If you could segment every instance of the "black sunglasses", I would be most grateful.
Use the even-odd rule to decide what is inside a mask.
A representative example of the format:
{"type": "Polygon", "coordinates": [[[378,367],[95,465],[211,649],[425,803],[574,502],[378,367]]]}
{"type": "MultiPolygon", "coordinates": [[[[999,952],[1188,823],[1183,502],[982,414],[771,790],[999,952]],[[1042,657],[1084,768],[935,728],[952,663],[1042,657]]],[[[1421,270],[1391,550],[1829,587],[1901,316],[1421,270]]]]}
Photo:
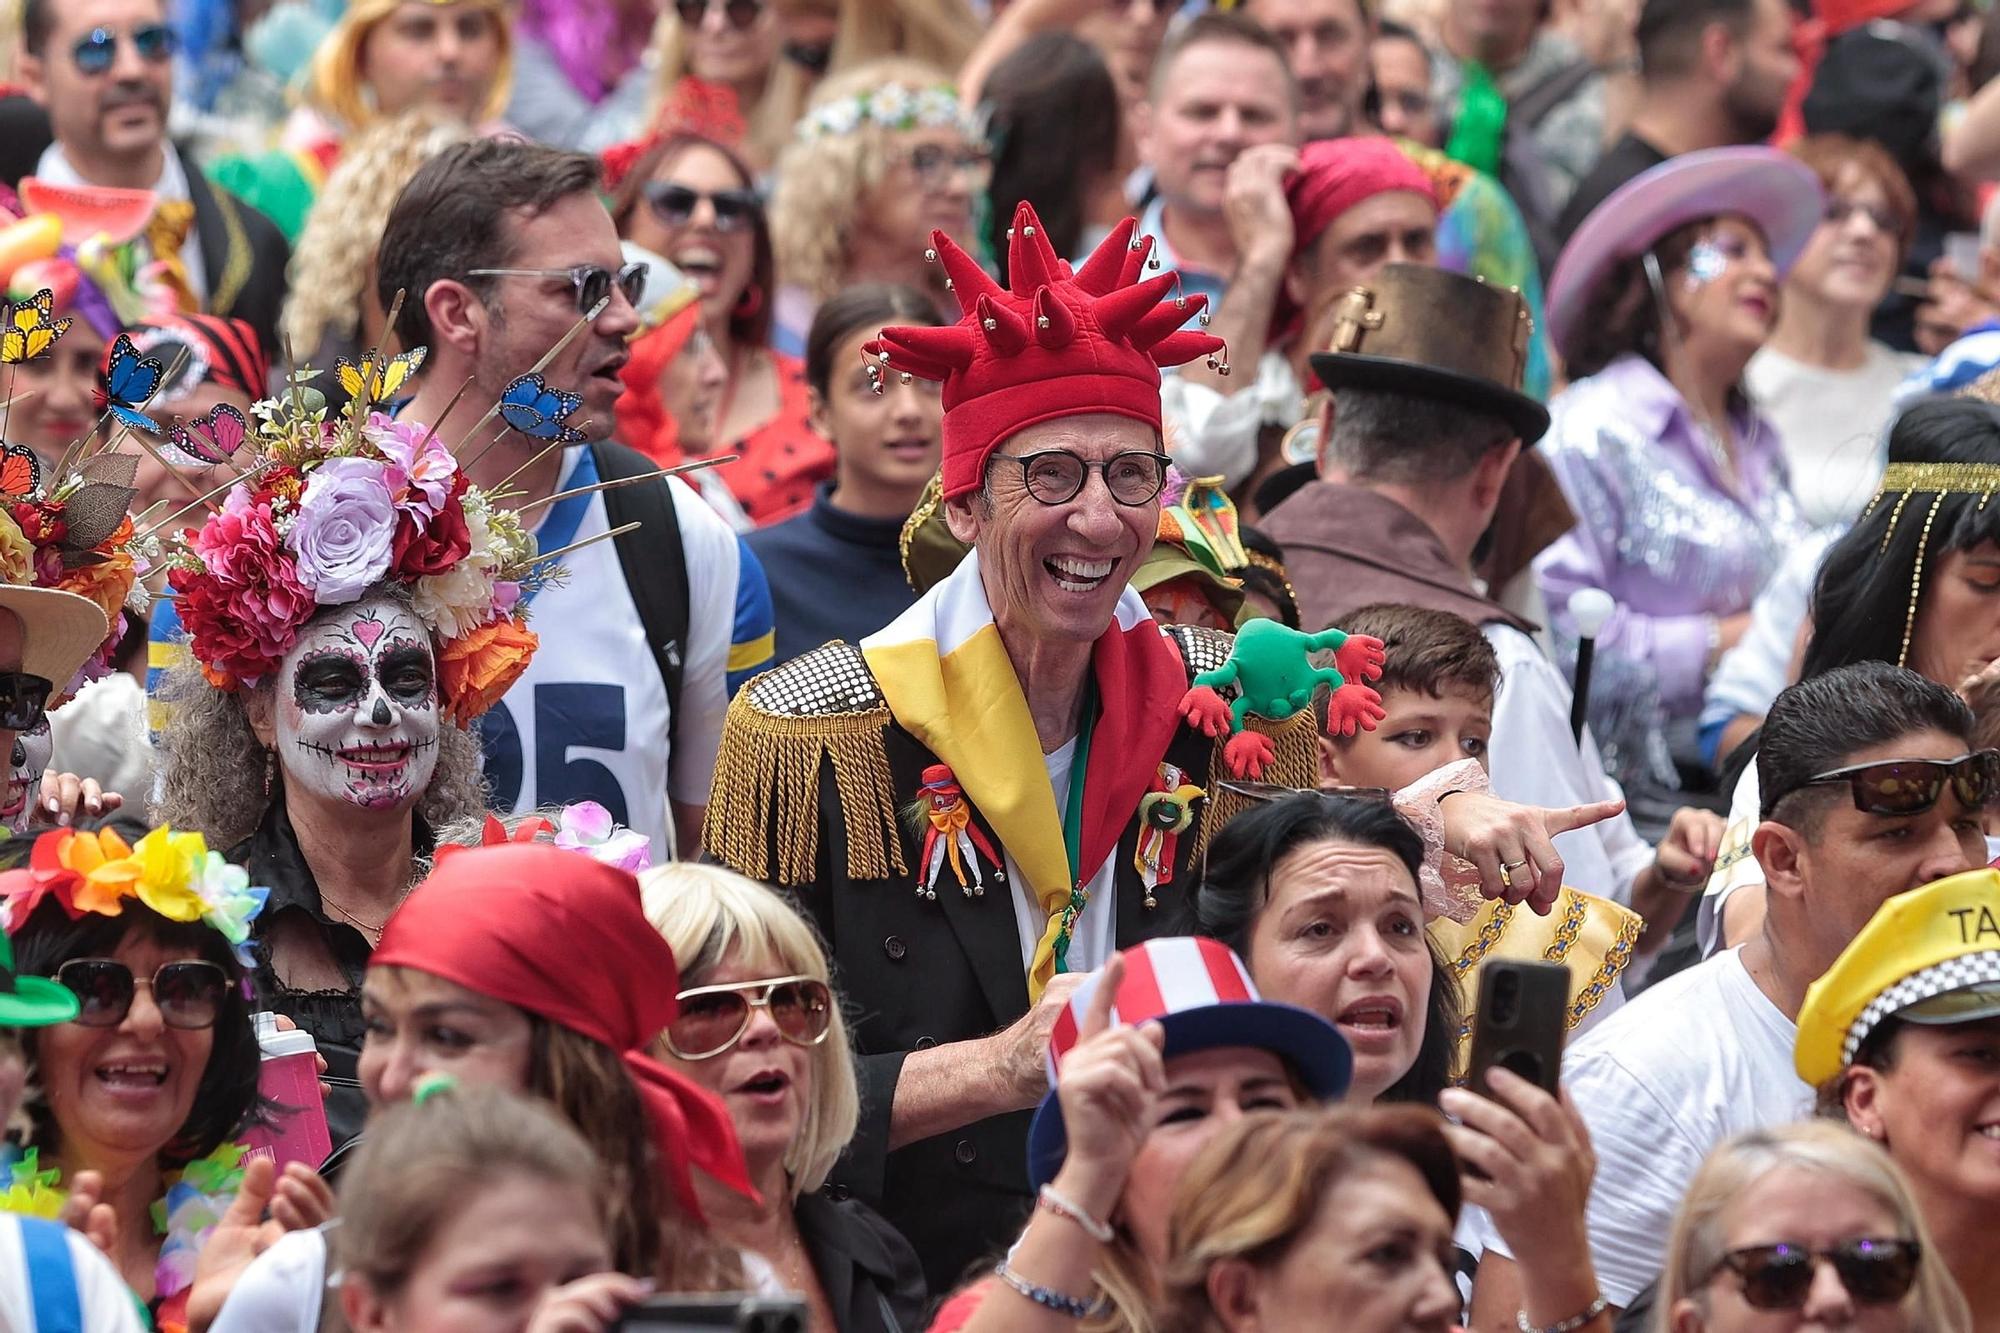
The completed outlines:
{"type": "MultiPolygon", "coordinates": [[[[115,29],[97,27],[77,41],[72,50],[72,58],[79,71],[87,75],[101,75],[110,69],[115,61],[120,35],[115,29]]],[[[142,60],[150,64],[157,64],[171,59],[178,50],[178,38],[173,29],[163,24],[148,24],[133,29],[128,36],[142,60]]]]}
{"type": "Polygon", "coordinates": [[[148,985],[165,1025],[182,1030],[206,1029],[215,1025],[228,991],[228,977],[219,965],[201,960],[176,961],[162,965],[150,980],[137,978],[129,966],[114,959],[87,958],[68,961],[58,968],[54,979],[77,996],[81,1008],[74,1022],[87,1027],[112,1028],[126,1020],[138,986],[148,985]]]}
{"type": "Polygon", "coordinates": [[[1879,816],[1912,816],[1932,810],[1948,782],[1966,809],[1982,809],[2000,793],[2000,750],[1978,750],[1951,761],[1915,759],[1881,761],[1844,767],[1811,777],[1794,789],[1845,782],[1849,787],[1856,810],[1879,816]]]}
{"type": "Polygon", "coordinates": [[[1090,462],[1066,449],[1050,449],[1023,455],[996,453],[991,457],[1019,464],[1029,496],[1045,505],[1059,505],[1074,499],[1083,489],[1091,472],[1100,472],[1113,499],[1120,504],[1134,507],[1147,504],[1159,495],[1164,486],[1170,459],[1166,454],[1147,451],[1123,451],[1102,462],[1090,462]]]}
{"type": "Polygon", "coordinates": [[[635,308],[644,295],[649,267],[645,262],[633,262],[615,271],[600,265],[588,264],[562,268],[487,268],[468,270],[468,276],[515,276],[568,279],[574,286],[578,313],[594,319],[609,301],[614,285],[635,308]]]}
{"type": "Polygon", "coordinates": [[[712,210],[716,229],[723,232],[736,231],[758,216],[761,206],[758,196],[753,190],[739,188],[705,192],[670,182],[654,182],[645,187],[644,198],[656,217],[667,226],[678,227],[688,224],[701,200],[708,200],[712,210]]]}
{"type": "Polygon", "coordinates": [[[1914,1287],[1922,1249],[1915,1240],[1888,1238],[1861,1238],[1819,1250],[1786,1243],[1741,1248],[1723,1255],[1710,1276],[1727,1268],[1741,1279],[1744,1301],[1753,1308],[1769,1311],[1795,1311],[1805,1304],[1820,1260],[1830,1261],[1851,1298],[1865,1304],[1887,1304],[1899,1301],[1914,1287]]]}
{"type": "Polygon", "coordinates": [[[761,15],[765,7],[765,0],[674,0],[674,7],[681,22],[690,29],[699,26],[712,8],[720,8],[730,26],[740,31],[749,29],[761,15]]]}
{"type": "Polygon", "coordinates": [[[0,672],[0,728],[18,733],[31,731],[44,720],[48,698],[52,691],[52,682],[41,676],[19,671],[0,672]]]}

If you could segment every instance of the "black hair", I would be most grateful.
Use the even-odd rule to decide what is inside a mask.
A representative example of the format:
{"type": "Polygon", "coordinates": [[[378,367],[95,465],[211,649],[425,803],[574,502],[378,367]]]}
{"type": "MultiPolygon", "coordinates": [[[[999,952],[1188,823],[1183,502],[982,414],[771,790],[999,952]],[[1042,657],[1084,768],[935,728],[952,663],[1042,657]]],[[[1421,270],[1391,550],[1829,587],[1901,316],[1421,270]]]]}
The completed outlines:
{"type": "Polygon", "coordinates": [[[1383,18],[1377,22],[1374,37],[1374,41],[1399,40],[1415,45],[1423,55],[1427,68],[1433,64],[1430,48],[1419,33],[1409,25],[1393,19],[1383,18]]]}
{"type": "MultiPolygon", "coordinates": [[[[1912,580],[1920,553],[1926,580],[1934,576],[1948,554],[1988,542],[2000,542],[2000,499],[1988,501],[1978,494],[1917,491],[1902,505],[1900,495],[1882,495],[1824,555],[1815,584],[1809,621],[1815,628],[1802,659],[1801,678],[1859,661],[1899,662],[1905,632],[1912,624],[1912,580]]],[[[1951,463],[2000,464],[2000,408],[1972,398],[1934,398],[1917,403],[1898,417],[1889,434],[1888,463],[1951,463]]]]}
{"type": "Polygon", "coordinates": [[[1057,255],[1076,255],[1083,249],[1086,194],[1093,182],[1116,170],[1120,144],[1121,106],[1115,80],[1094,46],[1068,33],[1052,31],[1030,38],[993,68],[982,87],[982,104],[988,110],[987,132],[994,159],[988,194],[986,239],[1003,285],[1007,280],[1008,230],[1021,200],[1031,201],[1057,255]]]}
{"type": "Polygon", "coordinates": [[[1702,33],[1712,24],[1723,23],[1738,37],[1747,30],[1754,16],[1755,0],[1644,0],[1635,30],[1641,69],[1647,79],[1685,76],[1699,64],[1702,33]]]}
{"type": "Polygon", "coordinates": [[[602,176],[597,159],[588,155],[514,140],[479,138],[450,146],[422,165],[397,197],[385,225],[377,249],[377,294],[386,311],[399,291],[406,294],[395,331],[405,348],[428,346],[433,337],[424,297],[432,285],[440,280],[457,280],[484,292],[491,279],[467,277],[473,269],[507,266],[512,257],[510,221],[518,216],[535,217],[568,198],[597,191],[602,176]]]}
{"type": "MultiPolygon", "coordinates": [[[[1415,881],[1424,858],[1423,842],[1386,799],[1307,792],[1257,805],[1237,816],[1212,836],[1202,881],[1191,897],[1184,924],[1187,933],[1221,940],[1249,962],[1249,944],[1257,921],[1269,903],[1269,880],[1274,867],[1295,849],[1313,842],[1337,841],[1391,852],[1415,881]]],[[[1431,972],[1424,1036],[1412,1068],[1380,1097],[1383,1102],[1409,1102],[1435,1106],[1440,1092],[1451,1083],[1464,1008],[1455,973],[1426,933],[1431,972]]]]}
{"type": "Polygon", "coordinates": [[[1249,554],[1275,562],[1276,568],[1255,561],[1234,573],[1244,586],[1245,591],[1265,597],[1276,608],[1280,622],[1295,630],[1301,628],[1302,620],[1294,590],[1283,572],[1285,557],[1281,546],[1261,529],[1244,523],[1239,527],[1239,540],[1249,554]]]}
{"type": "MultiPolygon", "coordinates": [[[[258,1090],[261,1057],[245,992],[245,972],[225,937],[204,922],[174,922],[133,899],[125,899],[118,917],[92,912],[72,921],[60,903],[50,898],[40,903],[13,938],[18,973],[52,978],[63,963],[79,958],[112,956],[123,942],[136,934],[148,938],[167,951],[186,951],[222,968],[229,982],[213,1032],[212,1050],[196,1090],[189,1117],[160,1154],[160,1166],[170,1169],[204,1157],[254,1123],[260,1112],[258,1090]]],[[[52,1153],[60,1150],[60,1131],[44,1097],[28,1104],[34,1143],[52,1153]]],[[[24,1046],[31,1059],[36,1055],[38,1029],[23,1030],[24,1046]]]]}
{"type": "MultiPolygon", "coordinates": [[[[1756,759],[1762,819],[1773,819],[1778,805],[1798,793],[1812,777],[1851,763],[1850,756],[1921,731],[1939,731],[1970,744],[1975,719],[1969,706],[1957,693],[1914,672],[1879,661],[1867,661],[1834,668],[1805,678],[1777,694],[1762,726],[1756,759]]],[[[1801,819],[1785,821],[1807,833],[1827,806],[1823,801],[1801,819]]]]}
{"type": "Polygon", "coordinates": [[[826,397],[837,368],[833,363],[842,343],[862,329],[875,330],[887,325],[938,326],[941,322],[935,303],[921,292],[905,284],[865,283],[844,288],[818,307],[806,339],[805,372],[807,384],[826,397]]]}

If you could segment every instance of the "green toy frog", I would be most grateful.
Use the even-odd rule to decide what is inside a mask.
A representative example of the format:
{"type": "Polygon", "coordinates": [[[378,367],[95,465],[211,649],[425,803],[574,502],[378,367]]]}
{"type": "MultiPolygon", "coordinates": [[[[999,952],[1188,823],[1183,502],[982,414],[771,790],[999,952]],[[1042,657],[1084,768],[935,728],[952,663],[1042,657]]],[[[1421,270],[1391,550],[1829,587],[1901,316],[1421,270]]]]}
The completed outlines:
{"type": "Polygon", "coordinates": [[[1238,630],[1230,656],[1219,669],[1197,675],[1179,707],[1183,718],[1212,738],[1233,732],[1224,749],[1224,760],[1236,778],[1259,780],[1275,755],[1273,740],[1244,726],[1249,713],[1281,722],[1308,708],[1322,683],[1330,688],[1327,729],[1328,735],[1351,736],[1358,730],[1372,730],[1385,714],[1379,693],[1363,681],[1381,678],[1385,660],[1385,644],[1372,636],[1348,634],[1336,628],[1309,635],[1269,619],[1253,619],[1238,630]],[[1312,653],[1333,650],[1335,666],[1315,667],[1312,653]],[[1233,704],[1225,701],[1217,689],[1233,685],[1237,691],[1233,704]]]}

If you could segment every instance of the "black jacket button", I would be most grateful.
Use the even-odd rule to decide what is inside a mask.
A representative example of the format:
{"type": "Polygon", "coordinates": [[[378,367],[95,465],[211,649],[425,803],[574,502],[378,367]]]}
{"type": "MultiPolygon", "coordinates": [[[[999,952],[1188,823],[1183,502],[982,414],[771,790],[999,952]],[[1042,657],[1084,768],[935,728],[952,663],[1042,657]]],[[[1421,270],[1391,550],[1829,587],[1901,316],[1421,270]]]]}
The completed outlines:
{"type": "Polygon", "coordinates": [[[960,1165],[969,1165],[977,1159],[977,1148],[970,1140],[962,1139],[955,1144],[954,1155],[960,1165]]]}
{"type": "Polygon", "coordinates": [[[933,1037],[927,1035],[917,1038],[913,1045],[914,1050],[928,1050],[938,1045],[937,1040],[933,1037]]]}
{"type": "Polygon", "coordinates": [[[883,946],[886,954],[891,960],[900,961],[907,955],[907,945],[900,937],[890,936],[885,939],[883,946]]]}

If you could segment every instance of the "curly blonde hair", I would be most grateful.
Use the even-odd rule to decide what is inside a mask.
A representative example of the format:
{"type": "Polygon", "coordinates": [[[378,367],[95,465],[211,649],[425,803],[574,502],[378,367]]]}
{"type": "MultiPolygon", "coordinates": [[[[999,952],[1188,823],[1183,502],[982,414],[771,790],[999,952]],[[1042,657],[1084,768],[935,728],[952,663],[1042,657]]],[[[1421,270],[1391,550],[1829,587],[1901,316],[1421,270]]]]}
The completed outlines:
{"type": "MultiPolygon", "coordinates": [[[[894,131],[866,122],[847,133],[790,141],[778,161],[776,187],[768,210],[780,281],[804,288],[817,303],[831,297],[844,283],[846,262],[865,201],[894,165],[889,154],[894,131]]],[[[898,56],[871,62],[825,80],[810,102],[813,109],[891,84],[917,89],[952,85],[952,77],[936,66],[898,56]]]]}
{"type": "Polygon", "coordinates": [[[289,296],[283,312],[282,329],[297,355],[306,356],[330,334],[344,338],[358,337],[367,292],[372,288],[376,250],[394,202],[410,178],[426,162],[451,145],[474,137],[474,131],[459,118],[435,106],[422,106],[376,124],[350,138],[311,209],[289,267],[289,296]]]}

